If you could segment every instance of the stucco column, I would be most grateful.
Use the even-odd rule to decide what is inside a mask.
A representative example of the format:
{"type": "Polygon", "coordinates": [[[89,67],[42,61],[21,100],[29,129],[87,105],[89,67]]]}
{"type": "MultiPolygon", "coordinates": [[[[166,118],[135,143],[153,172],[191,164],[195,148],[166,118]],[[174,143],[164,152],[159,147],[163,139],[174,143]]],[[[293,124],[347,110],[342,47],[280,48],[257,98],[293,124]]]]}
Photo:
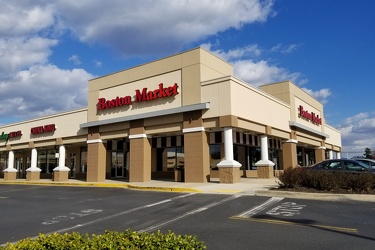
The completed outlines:
{"type": "Polygon", "coordinates": [[[331,150],[328,151],[329,155],[329,159],[333,159],[333,151],[331,150]]]}
{"type": "Polygon", "coordinates": [[[259,160],[256,164],[255,162],[255,166],[257,166],[257,177],[260,178],[270,178],[274,177],[273,168],[274,164],[275,165],[272,161],[268,160],[268,139],[267,135],[264,134],[260,136],[261,140],[261,160],[259,160]]]}
{"type": "Polygon", "coordinates": [[[64,145],[60,145],[59,148],[59,165],[53,169],[54,174],[53,181],[67,181],[68,179],[68,175],[70,170],[69,168],[65,166],[66,154],[66,150],[64,145]]]}
{"type": "Polygon", "coordinates": [[[298,141],[294,139],[289,139],[289,140],[283,143],[282,146],[283,164],[282,163],[283,170],[287,169],[288,168],[294,168],[298,165],[297,156],[297,145],[298,141]]]}
{"type": "Polygon", "coordinates": [[[324,160],[325,160],[325,152],[326,148],[322,146],[318,148],[315,151],[315,155],[316,163],[318,163],[324,160]]]}
{"type": "Polygon", "coordinates": [[[130,153],[129,176],[129,182],[146,182],[151,181],[151,139],[145,134],[135,134],[129,136],[130,142],[130,153]]]}
{"type": "Polygon", "coordinates": [[[87,177],[86,181],[89,182],[100,182],[105,181],[106,177],[106,150],[104,142],[100,139],[91,139],[87,141],[88,148],[87,157],[87,177]]]}
{"type": "Polygon", "coordinates": [[[205,131],[204,127],[195,127],[193,128],[183,129],[184,137],[184,159],[185,163],[184,172],[184,182],[196,182],[203,183],[208,181],[210,173],[209,160],[209,145],[207,135],[205,131]]]}
{"type": "Polygon", "coordinates": [[[4,173],[4,180],[15,180],[17,175],[17,171],[14,167],[14,153],[11,149],[8,154],[8,161],[7,168],[3,171],[4,173]]]}
{"type": "Polygon", "coordinates": [[[41,169],[37,167],[37,157],[38,157],[37,153],[37,149],[35,148],[34,147],[31,151],[31,166],[27,169],[26,170],[26,180],[29,181],[39,180],[40,179],[40,175],[41,169]]]}
{"type": "Polygon", "coordinates": [[[238,162],[233,159],[233,131],[231,127],[225,127],[224,130],[224,150],[225,158],[221,162],[216,165],[219,169],[219,177],[220,183],[236,183],[240,182],[240,168],[242,165],[238,162]]]}
{"type": "Polygon", "coordinates": [[[337,159],[341,159],[341,152],[337,152],[337,153],[336,156],[337,154],[337,159]]]}

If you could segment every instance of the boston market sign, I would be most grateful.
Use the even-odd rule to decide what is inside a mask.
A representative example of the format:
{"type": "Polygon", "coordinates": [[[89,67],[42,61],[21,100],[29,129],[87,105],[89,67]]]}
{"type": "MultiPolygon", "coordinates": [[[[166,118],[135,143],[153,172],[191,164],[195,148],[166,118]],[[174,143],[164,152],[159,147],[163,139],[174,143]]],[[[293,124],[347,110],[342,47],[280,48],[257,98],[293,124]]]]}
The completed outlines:
{"type": "MultiPolygon", "coordinates": [[[[139,91],[139,89],[135,90],[134,102],[138,103],[139,102],[144,102],[148,101],[167,97],[174,96],[178,94],[178,86],[176,82],[173,86],[164,87],[162,82],[160,83],[157,89],[149,91],[146,87],[139,91]]],[[[100,110],[109,109],[133,104],[132,103],[132,96],[125,96],[121,97],[117,96],[116,98],[109,100],[104,99],[106,98],[98,98],[97,109],[100,110]]]]}
{"type": "Polygon", "coordinates": [[[299,117],[312,122],[313,123],[317,125],[321,125],[322,123],[322,119],[321,119],[318,114],[317,116],[314,112],[310,112],[306,110],[304,110],[304,108],[301,104],[298,109],[299,111],[299,117]]]}

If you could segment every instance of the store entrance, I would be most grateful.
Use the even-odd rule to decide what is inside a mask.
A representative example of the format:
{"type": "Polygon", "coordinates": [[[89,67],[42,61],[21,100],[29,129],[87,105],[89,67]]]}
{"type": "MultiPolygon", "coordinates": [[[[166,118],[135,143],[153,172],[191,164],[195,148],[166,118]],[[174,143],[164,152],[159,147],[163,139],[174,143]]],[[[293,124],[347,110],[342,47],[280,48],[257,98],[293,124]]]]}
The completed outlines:
{"type": "Polygon", "coordinates": [[[297,155],[298,165],[301,166],[310,166],[314,164],[315,164],[315,151],[314,149],[300,146],[298,146],[297,149],[297,155]]]}
{"type": "Polygon", "coordinates": [[[15,167],[17,171],[17,178],[23,178],[27,177],[25,175],[25,170],[23,162],[23,158],[21,157],[16,157],[15,160],[15,167]]]}
{"type": "Polygon", "coordinates": [[[110,178],[123,178],[128,177],[129,167],[129,141],[127,141],[123,139],[120,139],[116,140],[112,140],[107,142],[107,150],[109,151],[111,159],[110,162],[110,178]]]}
{"type": "Polygon", "coordinates": [[[111,168],[111,177],[114,178],[127,177],[127,174],[125,162],[125,153],[123,152],[112,152],[112,158],[111,156],[112,161],[111,168]]]}

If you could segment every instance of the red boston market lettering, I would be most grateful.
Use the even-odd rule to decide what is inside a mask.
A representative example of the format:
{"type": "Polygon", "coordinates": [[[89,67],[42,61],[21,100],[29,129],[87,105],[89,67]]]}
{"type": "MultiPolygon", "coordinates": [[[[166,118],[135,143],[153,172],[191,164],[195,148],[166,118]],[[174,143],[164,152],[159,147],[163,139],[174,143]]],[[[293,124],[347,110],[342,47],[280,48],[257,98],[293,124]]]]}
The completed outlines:
{"type": "Polygon", "coordinates": [[[322,119],[321,119],[318,114],[317,116],[314,112],[310,112],[306,110],[305,111],[302,105],[300,105],[299,108],[299,117],[303,118],[312,122],[315,124],[321,125],[322,123],[322,119]]]}
{"type": "Polygon", "coordinates": [[[131,103],[131,97],[129,96],[126,96],[122,97],[116,97],[116,98],[111,100],[107,100],[104,98],[100,98],[98,99],[97,108],[98,110],[102,110],[111,108],[123,106],[132,104],[131,103]]]}
{"type": "Polygon", "coordinates": [[[139,91],[141,90],[136,90],[136,98],[135,102],[149,101],[155,99],[171,96],[177,95],[178,93],[177,89],[178,87],[177,83],[176,83],[172,86],[170,86],[165,88],[163,87],[163,83],[159,83],[159,88],[152,91],[147,91],[147,88],[143,88],[142,92],[139,91]]]}
{"type": "MultiPolygon", "coordinates": [[[[178,94],[178,86],[176,82],[173,86],[164,87],[162,82],[161,84],[160,82],[157,89],[150,91],[149,92],[147,88],[144,88],[140,91],[139,89],[135,90],[135,97],[134,101],[138,103],[139,102],[144,102],[156,99],[167,97],[174,96],[178,94]]],[[[97,104],[97,109],[100,110],[109,109],[122,106],[131,105],[132,104],[132,100],[131,96],[125,96],[123,97],[117,97],[111,100],[107,100],[104,98],[99,98],[97,104]]]]}

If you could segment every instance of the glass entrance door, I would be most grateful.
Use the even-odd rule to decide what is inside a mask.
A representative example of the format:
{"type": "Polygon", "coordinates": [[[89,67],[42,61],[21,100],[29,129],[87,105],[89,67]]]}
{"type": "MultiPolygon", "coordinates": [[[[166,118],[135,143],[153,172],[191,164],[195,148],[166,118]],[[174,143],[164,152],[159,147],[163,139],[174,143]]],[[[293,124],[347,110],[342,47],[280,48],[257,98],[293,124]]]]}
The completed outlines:
{"type": "Polygon", "coordinates": [[[23,161],[21,156],[20,158],[16,158],[15,161],[15,166],[17,170],[17,178],[25,178],[25,174],[24,176],[25,171],[23,167],[23,161]]]}
{"type": "Polygon", "coordinates": [[[72,178],[76,178],[76,158],[77,158],[75,153],[73,154],[71,154],[70,161],[70,177],[72,178]]]}
{"type": "Polygon", "coordinates": [[[112,154],[111,174],[111,177],[123,177],[125,176],[124,153],[123,151],[119,152],[113,151],[112,154]]]}

